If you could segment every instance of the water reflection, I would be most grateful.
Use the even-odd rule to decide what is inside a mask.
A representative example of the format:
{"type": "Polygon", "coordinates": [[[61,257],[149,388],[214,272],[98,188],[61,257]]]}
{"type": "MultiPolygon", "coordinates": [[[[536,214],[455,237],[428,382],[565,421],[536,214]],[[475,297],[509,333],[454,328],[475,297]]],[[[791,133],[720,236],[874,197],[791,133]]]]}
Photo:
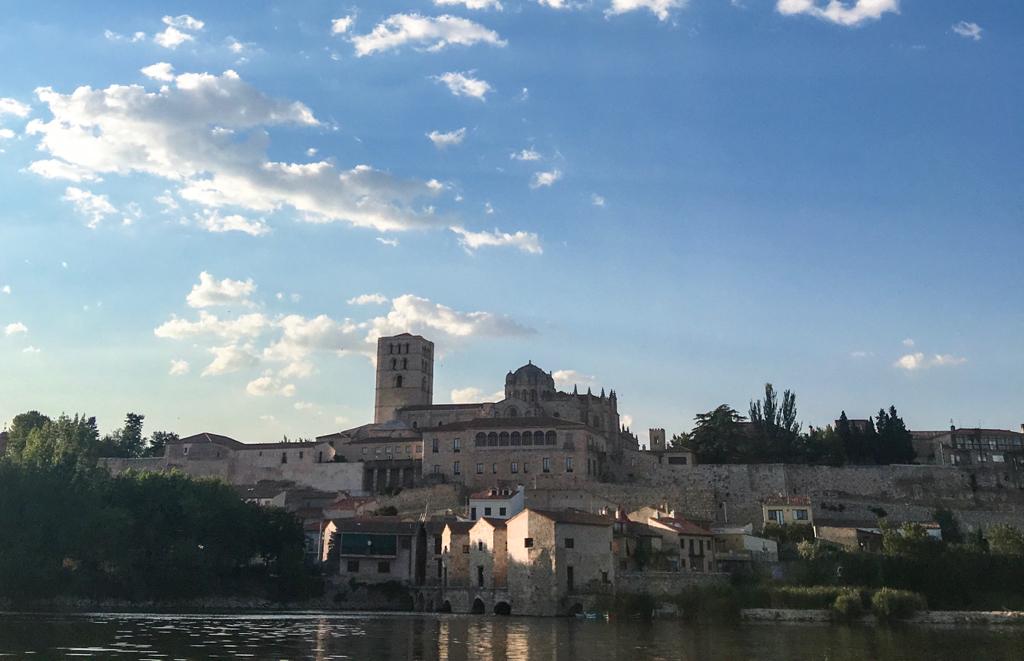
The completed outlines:
{"type": "Polygon", "coordinates": [[[410,615],[306,613],[252,615],[0,614],[0,656],[13,658],[194,659],[397,659],[513,661],[552,659],[570,661],[612,658],[669,660],[738,659],[788,660],[793,659],[850,660],[959,659],[981,655],[987,659],[1018,659],[1024,657],[1024,631],[1011,628],[887,628],[760,624],[734,627],[693,626],[667,621],[648,623],[630,620],[609,623],[560,619],[443,615],[410,615]]]}

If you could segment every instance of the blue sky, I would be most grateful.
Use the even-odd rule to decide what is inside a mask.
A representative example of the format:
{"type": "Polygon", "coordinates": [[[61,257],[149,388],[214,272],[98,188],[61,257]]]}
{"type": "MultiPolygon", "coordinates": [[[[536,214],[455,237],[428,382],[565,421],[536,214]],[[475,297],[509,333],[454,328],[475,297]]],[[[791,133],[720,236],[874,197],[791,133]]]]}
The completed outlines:
{"type": "Polygon", "coordinates": [[[612,388],[643,442],[649,426],[688,430],[694,415],[726,402],[743,411],[767,381],[796,391],[804,424],[826,424],[843,410],[857,418],[894,402],[913,429],[973,424],[1014,429],[1024,421],[1024,170],[1022,4],[1008,0],[973,3],[915,0],[672,0],[361,2],[328,3],[12,3],[3,16],[0,61],[7,62],[0,91],[0,426],[25,409],[91,413],[111,430],[128,410],[146,413],[148,429],[219,432],[252,441],[321,434],[370,420],[373,394],[372,346],[376,335],[411,330],[435,340],[441,355],[434,382],[436,402],[487,397],[501,388],[505,372],[530,360],[556,373],[564,387],[612,388]]]}

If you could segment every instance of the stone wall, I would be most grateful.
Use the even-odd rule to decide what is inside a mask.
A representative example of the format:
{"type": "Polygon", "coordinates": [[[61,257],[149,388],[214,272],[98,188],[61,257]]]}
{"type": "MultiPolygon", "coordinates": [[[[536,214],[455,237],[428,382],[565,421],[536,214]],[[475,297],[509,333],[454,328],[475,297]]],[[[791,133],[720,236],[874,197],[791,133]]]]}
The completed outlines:
{"type": "Polygon", "coordinates": [[[645,593],[657,597],[672,596],[677,595],[685,589],[690,587],[727,584],[729,575],[725,573],[698,573],[686,571],[678,572],[619,572],[616,576],[615,591],[621,593],[645,593]]]}

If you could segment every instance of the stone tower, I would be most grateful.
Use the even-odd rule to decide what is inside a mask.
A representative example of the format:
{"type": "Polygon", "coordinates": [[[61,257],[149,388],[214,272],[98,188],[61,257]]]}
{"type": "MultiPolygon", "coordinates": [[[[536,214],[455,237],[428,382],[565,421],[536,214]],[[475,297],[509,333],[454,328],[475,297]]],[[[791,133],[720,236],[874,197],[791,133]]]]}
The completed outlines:
{"type": "Polygon", "coordinates": [[[398,335],[378,338],[377,355],[375,405],[374,422],[378,424],[394,420],[398,409],[408,406],[432,404],[434,344],[420,336],[403,333],[398,335]]]}
{"type": "Polygon", "coordinates": [[[649,431],[649,438],[648,451],[664,451],[666,448],[666,433],[664,428],[651,428],[649,431]]]}

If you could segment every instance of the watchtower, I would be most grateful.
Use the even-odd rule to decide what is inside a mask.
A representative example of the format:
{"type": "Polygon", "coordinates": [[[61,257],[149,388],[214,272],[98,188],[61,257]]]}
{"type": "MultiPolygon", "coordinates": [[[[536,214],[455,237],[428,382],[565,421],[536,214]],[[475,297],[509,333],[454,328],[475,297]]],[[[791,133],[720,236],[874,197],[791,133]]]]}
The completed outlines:
{"type": "Polygon", "coordinates": [[[434,344],[421,336],[403,333],[398,335],[378,338],[374,422],[379,424],[395,419],[397,410],[407,406],[432,404],[434,344]]]}

